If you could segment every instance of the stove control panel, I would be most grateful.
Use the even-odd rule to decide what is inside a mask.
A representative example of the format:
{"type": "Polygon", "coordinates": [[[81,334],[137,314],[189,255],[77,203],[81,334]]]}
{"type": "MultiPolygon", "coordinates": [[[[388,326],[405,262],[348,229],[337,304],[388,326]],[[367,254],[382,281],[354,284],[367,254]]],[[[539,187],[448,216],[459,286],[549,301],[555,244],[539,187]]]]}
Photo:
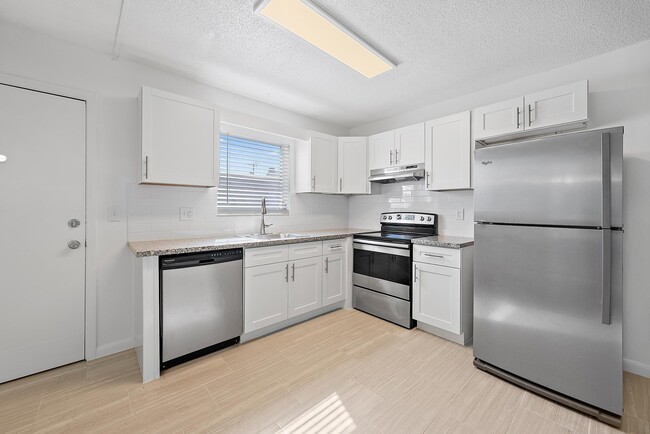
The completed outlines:
{"type": "Polygon", "coordinates": [[[416,225],[420,225],[435,226],[437,223],[437,214],[429,213],[382,213],[379,221],[383,224],[393,224],[416,225]]]}

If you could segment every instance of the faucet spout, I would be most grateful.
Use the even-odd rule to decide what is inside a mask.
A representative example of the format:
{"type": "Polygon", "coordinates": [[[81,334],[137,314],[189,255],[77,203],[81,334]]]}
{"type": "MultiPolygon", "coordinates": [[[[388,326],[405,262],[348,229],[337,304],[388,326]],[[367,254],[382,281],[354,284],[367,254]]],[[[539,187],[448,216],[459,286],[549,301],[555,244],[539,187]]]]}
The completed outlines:
{"type": "Polygon", "coordinates": [[[274,224],[265,224],[265,222],[264,215],[267,214],[266,199],[264,196],[261,203],[261,219],[260,230],[260,234],[266,234],[266,228],[271,226],[274,224]]]}

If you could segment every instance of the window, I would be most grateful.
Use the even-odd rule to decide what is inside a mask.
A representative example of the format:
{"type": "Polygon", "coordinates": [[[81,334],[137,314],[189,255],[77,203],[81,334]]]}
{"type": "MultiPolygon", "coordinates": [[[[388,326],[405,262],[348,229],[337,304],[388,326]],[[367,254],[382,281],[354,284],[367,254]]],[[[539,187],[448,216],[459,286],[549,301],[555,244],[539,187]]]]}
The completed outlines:
{"type": "Polygon", "coordinates": [[[219,214],[259,214],[262,199],[266,197],[267,211],[272,214],[288,214],[289,178],[289,146],[285,144],[276,144],[265,141],[236,136],[231,133],[221,133],[220,138],[220,178],[218,193],[217,209],[219,214]]]}

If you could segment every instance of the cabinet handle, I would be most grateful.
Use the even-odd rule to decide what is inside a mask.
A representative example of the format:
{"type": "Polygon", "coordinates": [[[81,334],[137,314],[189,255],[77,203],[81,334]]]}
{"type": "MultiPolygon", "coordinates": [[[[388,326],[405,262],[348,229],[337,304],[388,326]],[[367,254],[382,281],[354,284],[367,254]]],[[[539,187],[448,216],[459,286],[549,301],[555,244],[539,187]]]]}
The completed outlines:
{"type": "Polygon", "coordinates": [[[285,281],[288,282],[288,278],[289,274],[288,269],[288,264],[286,264],[285,267],[285,281]]]}
{"type": "Polygon", "coordinates": [[[390,150],[390,163],[392,166],[393,162],[393,152],[394,151],[390,150]]]}
{"type": "Polygon", "coordinates": [[[342,178],[339,178],[339,192],[342,192],[342,178]]]}
{"type": "Polygon", "coordinates": [[[443,259],[446,257],[444,255],[440,255],[428,253],[423,253],[423,255],[429,257],[433,257],[443,259]]]}
{"type": "Polygon", "coordinates": [[[533,109],[532,108],[532,104],[529,104],[528,107],[528,123],[530,127],[532,124],[532,113],[533,109]]]}
{"type": "Polygon", "coordinates": [[[145,179],[148,179],[148,156],[145,156],[145,179]]]}
{"type": "Polygon", "coordinates": [[[414,265],[414,282],[417,282],[417,265],[414,265]]]}
{"type": "Polygon", "coordinates": [[[521,124],[520,123],[520,108],[518,105],[516,111],[517,121],[517,125],[516,129],[519,130],[521,124]]]}
{"type": "Polygon", "coordinates": [[[342,245],[340,244],[336,244],[338,245],[332,245],[328,247],[331,249],[337,249],[342,247],[342,245]]]}
{"type": "Polygon", "coordinates": [[[429,181],[430,175],[428,171],[426,173],[426,186],[428,189],[429,185],[429,181]]]}
{"type": "Polygon", "coordinates": [[[325,259],[325,272],[328,273],[328,265],[329,259],[327,256],[325,259]]]}
{"type": "Polygon", "coordinates": [[[395,153],[395,164],[398,164],[399,160],[398,154],[398,150],[396,148],[395,153]]]}
{"type": "Polygon", "coordinates": [[[292,266],[292,281],[295,281],[295,263],[293,263],[292,266]]]}
{"type": "Polygon", "coordinates": [[[312,191],[315,191],[315,178],[317,177],[313,176],[312,177],[312,191]]]}

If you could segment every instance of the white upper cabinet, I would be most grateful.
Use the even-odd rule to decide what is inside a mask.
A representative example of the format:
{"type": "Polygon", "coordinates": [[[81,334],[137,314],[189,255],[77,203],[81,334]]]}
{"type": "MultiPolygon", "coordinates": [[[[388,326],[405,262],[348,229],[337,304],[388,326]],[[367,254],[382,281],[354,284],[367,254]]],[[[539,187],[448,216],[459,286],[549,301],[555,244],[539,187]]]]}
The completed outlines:
{"type": "Polygon", "coordinates": [[[338,137],[338,177],[337,192],[343,194],[366,194],[370,192],[370,186],[368,180],[368,146],[366,137],[338,137]]]}
{"type": "Polygon", "coordinates": [[[424,159],[424,146],[425,140],[424,123],[417,124],[373,135],[368,138],[369,142],[369,154],[370,170],[385,168],[392,166],[423,163],[424,159]]]}
{"type": "Polygon", "coordinates": [[[338,141],[337,137],[317,132],[311,132],[310,140],[299,142],[296,146],[296,192],[334,193],[338,190],[337,180],[337,167],[338,163],[337,156],[338,141]]]}
{"type": "Polygon", "coordinates": [[[401,165],[418,164],[424,162],[425,146],[425,123],[419,123],[417,124],[405,127],[395,130],[395,153],[394,164],[401,165]]]}
{"type": "Polygon", "coordinates": [[[518,97],[512,99],[496,103],[486,106],[474,109],[473,114],[474,121],[473,128],[474,135],[476,139],[480,139],[494,137],[518,132],[524,130],[524,97],[518,97]]]}
{"type": "Polygon", "coordinates": [[[161,184],[208,187],[218,186],[219,176],[219,109],[212,104],[192,99],[143,86],[140,94],[141,110],[141,184],[161,184]]]}
{"type": "Polygon", "coordinates": [[[588,99],[588,81],[582,81],[534,93],[478,108],[473,110],[473,133],[476,140],[490,139],[530,132],[530,135],[584,126],[588,119],[587,103],[588,99]]]}
{"type": "Polygon", "coordinates": [[[373,135],[368,137],[369,147],[369,158],[370,170],[378,169],[388,167],[394,164],[395,156],[394,157],[395,149],[395,132],[393,130],[382,133],[373,135]]]}
{"type": "Polygon", "coordinates": [[[470,182],[471,147],[470,112],[466,111],[429,121],[425,123],[426,137],[425,154],[426,188],[430,190],[442,190],[467,189],[471,187],[470,182]]]}
{"type": "Polygon", "coordinates": [[[527,95],[524,98],[526,121],[525,128],[529,130],[570,123],[585,121],[588,119],[587,101],[588,89],[588,81],[583,81],[564,86],[527,95]]]}

